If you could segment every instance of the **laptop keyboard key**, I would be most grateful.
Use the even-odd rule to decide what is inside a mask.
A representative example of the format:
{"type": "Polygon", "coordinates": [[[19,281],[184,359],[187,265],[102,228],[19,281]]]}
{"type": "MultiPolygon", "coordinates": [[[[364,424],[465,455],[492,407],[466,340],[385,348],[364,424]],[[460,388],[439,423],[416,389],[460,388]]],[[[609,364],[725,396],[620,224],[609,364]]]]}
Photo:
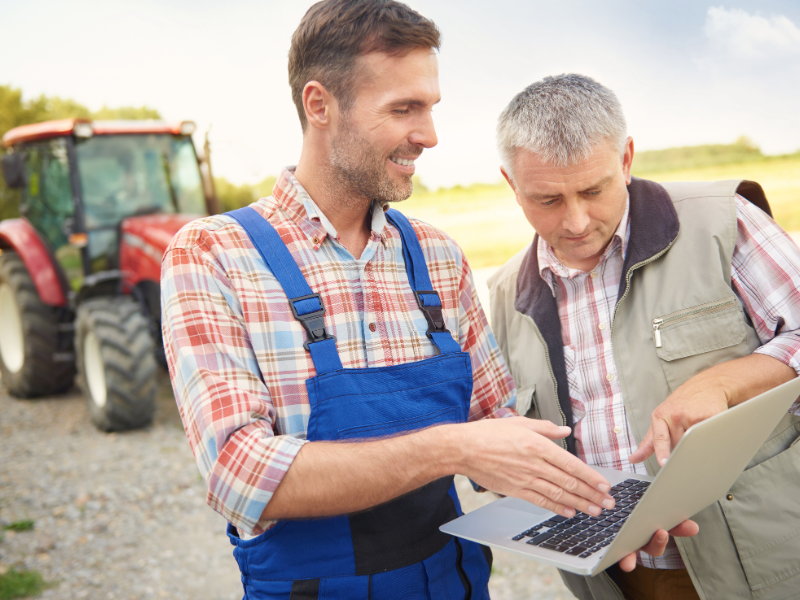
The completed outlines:
{"type": "Polygon", "coordinates": [[[549,531],[540,534],[530,539],[527,543],[534,545],[538,545],[548,540],[556,534],[549,531]]]}

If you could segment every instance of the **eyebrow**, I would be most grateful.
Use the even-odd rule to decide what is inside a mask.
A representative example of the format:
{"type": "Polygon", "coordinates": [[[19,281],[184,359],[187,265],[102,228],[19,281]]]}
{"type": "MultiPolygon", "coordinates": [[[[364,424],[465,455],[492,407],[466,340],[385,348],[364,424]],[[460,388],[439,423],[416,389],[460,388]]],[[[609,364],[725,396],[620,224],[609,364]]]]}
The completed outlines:
{"type": "MultiPolygon", "coordinates": [[[[428,103],[415,98],[406,98],[395,101],[388,104],[389,107],[404,106],[424,106],[428,103]]],[[[438,104],[441,100],[440,96],[433,104],[438,104]]]]}
{"type": "MultiPolygon", "coordinates": [[[[614,175],[610,175],[599,181],[583,189],[578,191],[578,194],[586,193],[597,188],[604,187],[607,183],[613,179],[614,175]]],[[[547,200],[557,198],[561,196],[561,194],[529,194],[528,197],[534,200],[547,200]]]]}

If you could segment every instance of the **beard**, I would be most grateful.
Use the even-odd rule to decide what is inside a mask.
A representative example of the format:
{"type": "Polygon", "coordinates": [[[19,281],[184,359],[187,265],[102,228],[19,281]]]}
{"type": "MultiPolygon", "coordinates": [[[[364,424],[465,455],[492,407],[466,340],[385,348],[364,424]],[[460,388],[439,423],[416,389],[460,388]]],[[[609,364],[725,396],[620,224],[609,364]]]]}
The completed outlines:
{"type": "MultiPolygon", "coordinates": [[[[386,165],[387,156],[383,155],[345,122],[339,134],[332,140],[330,160],[332,174],[336,187],[348,189],[354,194],[364,196],[372,200],[377,200],[380,204],[403,201],[408,198],[413,190],[412,176],[401,176],[399,180],[392,177],[387,170],[386,165]]],[[[421,155],[421,150],[417,147],[409,145],[401,145],[394,149],[390,155],[398,154],[407,157],[421,155]]]]}

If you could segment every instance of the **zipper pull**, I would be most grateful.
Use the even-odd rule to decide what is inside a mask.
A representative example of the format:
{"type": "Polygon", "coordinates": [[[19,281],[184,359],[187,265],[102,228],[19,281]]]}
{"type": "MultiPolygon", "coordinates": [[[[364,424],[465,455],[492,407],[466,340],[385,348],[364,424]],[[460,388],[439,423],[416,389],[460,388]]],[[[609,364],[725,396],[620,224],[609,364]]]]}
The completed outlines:
{"type": "Polygon", "coordinates": [[[656,348],[661,348],[662,346],[661,335],[660,328],[663,323],[663,319],[658,318],[653,320],[654,339],[656,348]]]}

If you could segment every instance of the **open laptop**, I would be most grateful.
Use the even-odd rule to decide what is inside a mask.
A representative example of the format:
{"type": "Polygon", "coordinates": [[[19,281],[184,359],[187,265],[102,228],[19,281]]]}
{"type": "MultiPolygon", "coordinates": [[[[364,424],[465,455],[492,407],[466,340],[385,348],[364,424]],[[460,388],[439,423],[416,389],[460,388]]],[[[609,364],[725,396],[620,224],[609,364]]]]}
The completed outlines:
{"type": "Polygon", "coordinates": [[[670,529],[723,497],[800,394],[800,376],[767,392],[693,426],[686,432],[656,477],[623,472],[592,466],[612,484],[611,494],[616,498],[616,508],[602,511],[600,518],[580,513],[570,519],[516,498],[500,499],[441,526],[443,532],[514,553],[581,575],[595,575],[648,543],[656,529],[670,529]]]}

